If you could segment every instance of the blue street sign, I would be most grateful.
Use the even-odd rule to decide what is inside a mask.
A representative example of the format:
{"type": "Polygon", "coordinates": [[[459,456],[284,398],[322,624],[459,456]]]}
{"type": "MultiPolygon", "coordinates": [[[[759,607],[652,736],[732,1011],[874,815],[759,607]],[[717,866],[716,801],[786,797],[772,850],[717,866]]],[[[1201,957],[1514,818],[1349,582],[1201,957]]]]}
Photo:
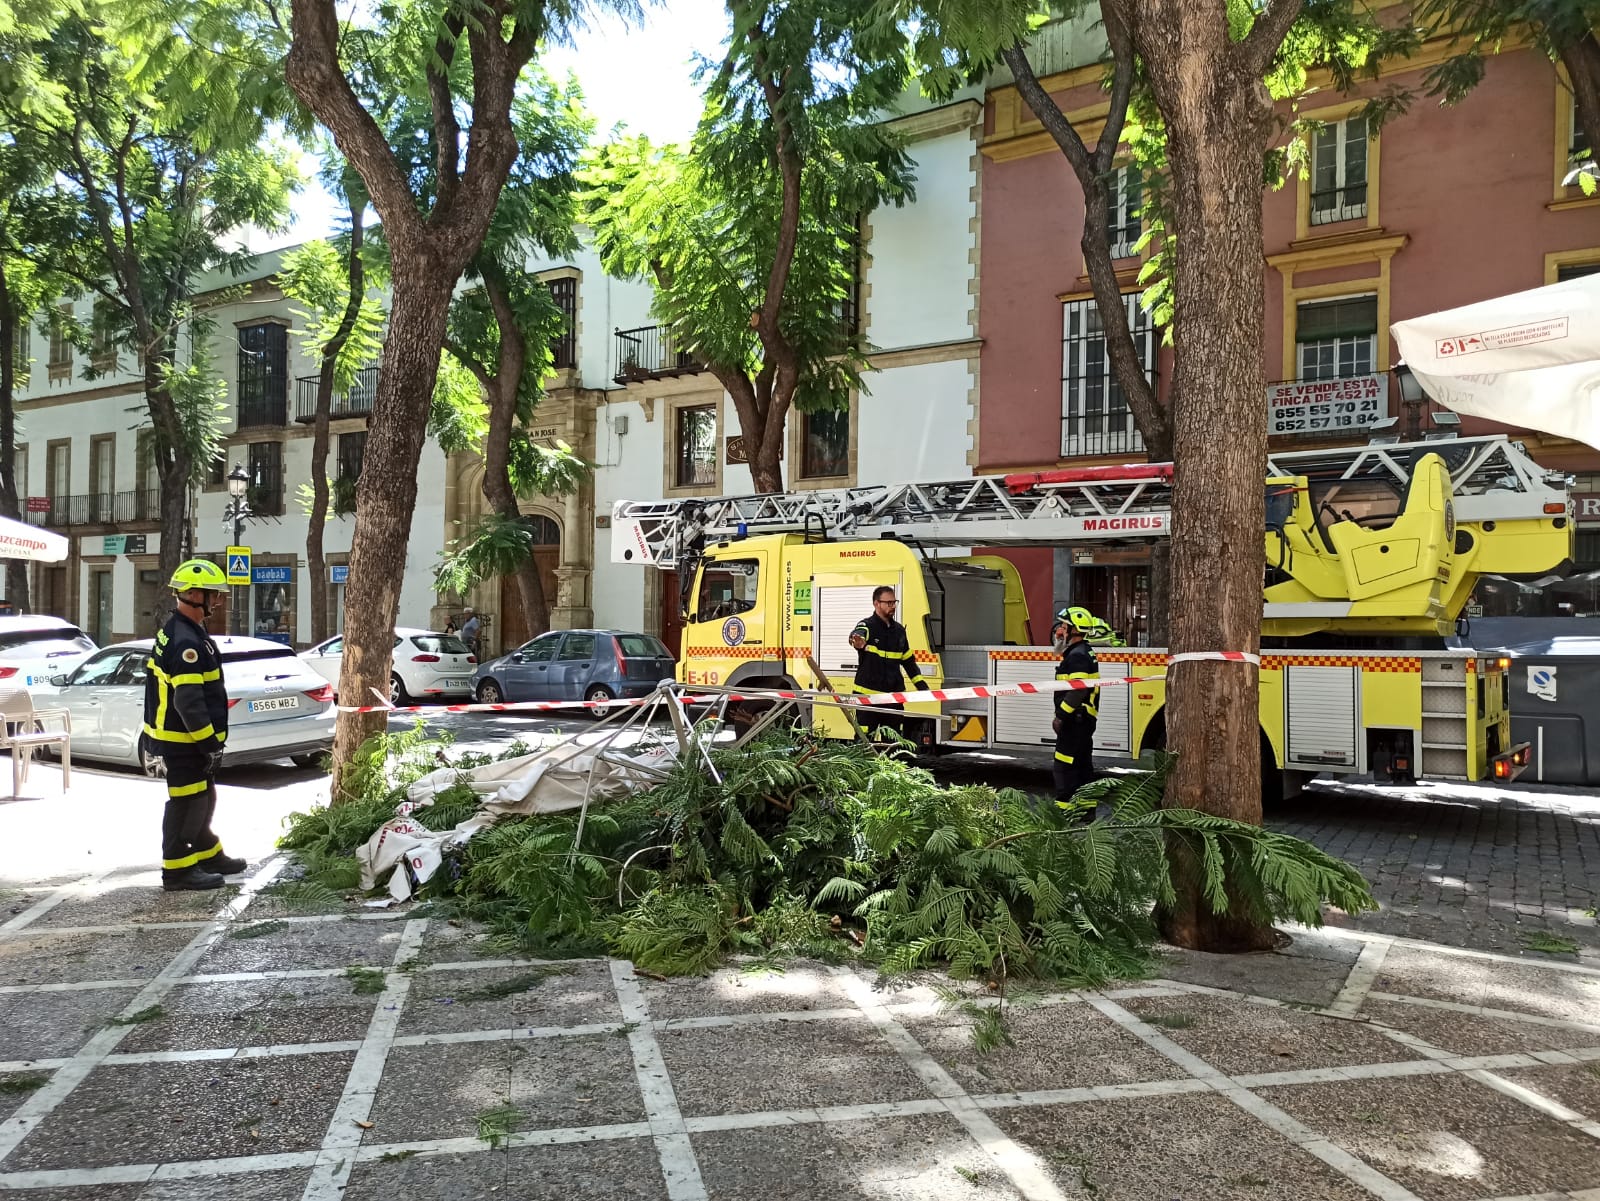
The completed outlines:
{"type": "Polygon", "coordinates": [[[330,565],[330,583],[337,585],[347,584],[349,569],[348,565],[330,565]]]}
{"type": "Polygon", "coordinates": [[[252,582],[259,584],[284,584],[291,583],[293,579],[293,568],[286,566],[263,566],[254,568],[252,574],[252,582]]]}

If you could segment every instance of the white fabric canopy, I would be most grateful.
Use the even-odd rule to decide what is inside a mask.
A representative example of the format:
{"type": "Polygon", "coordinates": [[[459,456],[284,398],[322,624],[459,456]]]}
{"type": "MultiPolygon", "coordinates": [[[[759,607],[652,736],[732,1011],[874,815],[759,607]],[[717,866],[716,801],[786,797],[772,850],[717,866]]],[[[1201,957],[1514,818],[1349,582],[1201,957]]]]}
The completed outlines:
{"type": "Polygon", "coordinates": [[[1392,324],[1392,331],[1405,363],[1435,402],[1460,413],[1570,438],[1600,449],[1600,275],[1592,275],[1392,324]]]}
{"type": "Polygon", "coordinates": [[[69,542],[65,537],[8,518],[0,517],[0,559],[20,559],[47,562],[57,562],[65,559],[69,552],[69,542]]]}

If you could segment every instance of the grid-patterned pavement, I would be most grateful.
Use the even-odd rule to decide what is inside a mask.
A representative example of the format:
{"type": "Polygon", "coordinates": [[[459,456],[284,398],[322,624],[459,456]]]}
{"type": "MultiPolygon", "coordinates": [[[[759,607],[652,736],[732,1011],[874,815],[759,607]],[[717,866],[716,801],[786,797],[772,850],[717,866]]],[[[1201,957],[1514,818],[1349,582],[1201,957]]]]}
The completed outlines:
{"type": "Polygon", "coordinates": [[[1534,962],[1353,931],[1301,935],[1292,953],[1244,958],[1172,955],[1160,978],[1129,987],[1052,994],[1013,1015],[1014,1044],[983,1056],[971,1049],[969,1021],[919,986],[880,992],[866,972],[808,964],[677,981],[650,980],[622,961],[523,962],[486,957],[472,934],[448,922],[400,913],[283,917],[261,893],[279,867],[269,863],[229,898],[160,894],[153,873],[115,874],[30,894],[0,928],[0,1190],[38,1201],[391,1198],[1093,1198],[1105,1201],[1600,1199],[1600,970],[1578,963],[1534,962]]]}

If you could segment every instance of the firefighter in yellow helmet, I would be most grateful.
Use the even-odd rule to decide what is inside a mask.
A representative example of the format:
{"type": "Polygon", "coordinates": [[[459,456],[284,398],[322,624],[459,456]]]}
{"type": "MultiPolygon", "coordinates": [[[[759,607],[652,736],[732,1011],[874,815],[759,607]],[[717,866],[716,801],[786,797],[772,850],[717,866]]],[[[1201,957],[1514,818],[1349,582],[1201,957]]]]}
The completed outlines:
{"type": "Polygon", "coordinates": [[[215,563],[196,559],[181,563],[168,583],[176,598],[176,609],[157,635],[148,664],[144,703],[143,743],[147,752],[165,762],[168,797],[163,820],[163,888],[170,891],[215,889],[224,883],[223,877],[245,871],[246,861],[226,855],[210,824],[216,806],[215,775],[228,733],[228,704],[219,651],[204,627],[216,595],[227,591],[226,575],[215,563]]]}
{"type": "Polygon", "coordinates": [[[1074,793],[1094,778],[1092,751],[1099,696],[1097,659],[1087,640],[1093,631],[1105,625],[1080,606],[1060,611],[1058,633],[1065,641],[1062,660],[1056,671],[1056,680],[1080,682],[1088,686],[1056,692],[1054,779],[1057,804],[1064,807],[1069,804],[1074,793]]]}

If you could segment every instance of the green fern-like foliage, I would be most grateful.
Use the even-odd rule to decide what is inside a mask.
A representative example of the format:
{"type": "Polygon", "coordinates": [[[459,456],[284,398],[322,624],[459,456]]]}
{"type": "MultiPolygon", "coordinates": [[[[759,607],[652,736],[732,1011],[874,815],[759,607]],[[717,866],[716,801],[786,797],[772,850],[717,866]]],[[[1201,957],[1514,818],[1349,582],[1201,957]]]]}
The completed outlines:
{"type": "MultiPolygon", "coordinates": [[[[1203,813],[1160,808],[1167,767],[1104,779],[1079,792],[1072,812],[1015,790],[942,786],[898,752],[881,753],[865,742],[832,742],[804,732],[774,732],[743,747],[710,751],[720,782],[691,758],[650,792],[590,812],[579,844],[576,813],[507,819],[456,850],[423,892],[491,924],[499,947],[549,955],[607,949],[661,975],[700,973],[732,955],[862,957],[892,974],[935,968],[1006,991],[1010,982],[1040,979],[1085,986],[1145,974],[1156,935],[1154,907],[1174,899],[1173,854],[1199,867],[1203,896],[1216,908],[1232,906],[1264,921],[1289,919],[1316,926],[1326,901],[1354,913],[1373,906],[1365,883],[1352,868],[1298,839],[1203,813]]],[[[406,781],[436,766],[445,749],[414,731],[369,743],[360,762],[364,792],[356,803],[297,816],[286,841],[313,867],[308,876],[332,882],[336,863],[393,813],[406,781]]],[[[417,817],[434,830],[449,828],[472,811],[477,800],[464,785],[446,791],[417,817]]]]}

